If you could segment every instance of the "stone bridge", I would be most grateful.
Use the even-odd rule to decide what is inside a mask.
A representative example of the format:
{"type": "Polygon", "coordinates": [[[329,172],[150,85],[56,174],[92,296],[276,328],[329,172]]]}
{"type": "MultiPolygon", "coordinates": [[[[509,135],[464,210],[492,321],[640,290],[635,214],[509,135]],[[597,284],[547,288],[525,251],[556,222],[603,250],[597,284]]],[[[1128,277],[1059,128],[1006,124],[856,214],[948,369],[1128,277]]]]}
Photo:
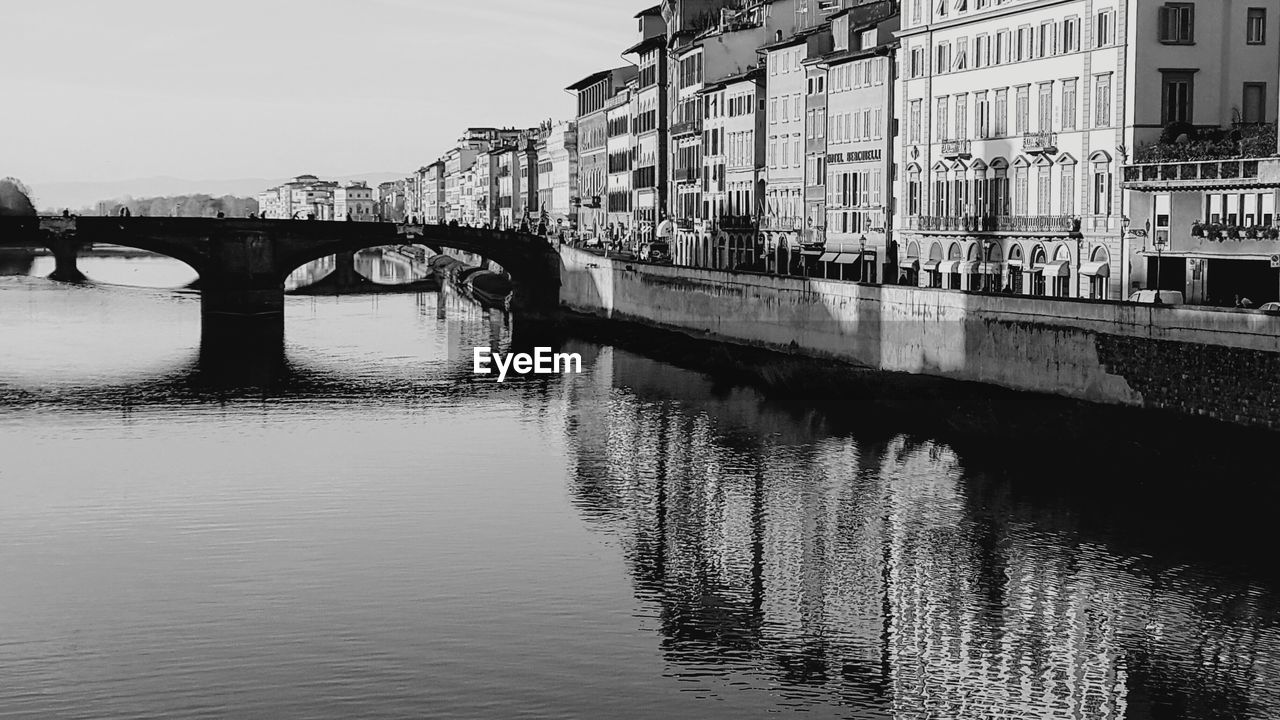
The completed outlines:
{"type": "Polygon", "coordinates": [[[383,245],[420,244],[436,249],[451,248],[474,253],[498,263],[511,275],[514,287],[513,310],[527,314],[552,313],[558,305],[559,263],[555,248],[544,238],[522,233],[441,225],[420,225],[292,220],[123,217],[0,217],[0,247],[44,246],[51,250],[56,260],[55,279],[76,280],[83,278],[76,267],[77,252],[93,243],[107,243],[150,251],[180,260],[199,273],[204,316],[258,316],[282,314],[284,298],[283,282],[295,269],[319,258],[383,245]]]}

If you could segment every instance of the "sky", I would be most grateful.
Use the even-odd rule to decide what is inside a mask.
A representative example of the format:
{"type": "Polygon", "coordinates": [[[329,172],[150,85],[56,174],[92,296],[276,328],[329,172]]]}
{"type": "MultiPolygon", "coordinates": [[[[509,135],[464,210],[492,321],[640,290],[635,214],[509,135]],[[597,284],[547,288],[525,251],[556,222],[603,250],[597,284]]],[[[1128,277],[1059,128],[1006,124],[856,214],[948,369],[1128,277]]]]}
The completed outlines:
{"type": "Polygon", "coordinates": [[[0,33],[3,67],[0,74],[0,176],[15,176],[27,182],[110,181],[157,176],[197,179],[280,178],[306,173],[328,176],[409,171],[440,156],[467,126],[535,126],[539,121],[571,119],[575,103],[564,87],[598,70],[623,65],[622,51],[639,40],[635,14],[659,0],[204,0],[5,0],[0,33]]]}

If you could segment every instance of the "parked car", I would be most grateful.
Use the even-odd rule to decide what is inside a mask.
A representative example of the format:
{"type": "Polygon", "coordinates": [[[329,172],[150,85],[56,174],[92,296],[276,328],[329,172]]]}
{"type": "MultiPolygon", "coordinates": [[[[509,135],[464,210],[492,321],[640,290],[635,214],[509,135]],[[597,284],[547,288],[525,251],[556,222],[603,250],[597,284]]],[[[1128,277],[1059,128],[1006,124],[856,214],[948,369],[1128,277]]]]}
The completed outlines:
{"type": "Polygon", "coordinates": [[[1156,293],[1159,292],[1160,303],[1166,305],[1180,305],[1185,303],[1183,292],[1179,291],[1167,290],[1142,289],[1132,293],[1128,299],[1131,302],[1150,304],[1156,303],[1156,293]]]}
{"type": "Polygon", "coordinates": [[[1262,305],[1257,309],[1267,311],[1280,311],[1280,302],[1267,302],[1262,305]]]}

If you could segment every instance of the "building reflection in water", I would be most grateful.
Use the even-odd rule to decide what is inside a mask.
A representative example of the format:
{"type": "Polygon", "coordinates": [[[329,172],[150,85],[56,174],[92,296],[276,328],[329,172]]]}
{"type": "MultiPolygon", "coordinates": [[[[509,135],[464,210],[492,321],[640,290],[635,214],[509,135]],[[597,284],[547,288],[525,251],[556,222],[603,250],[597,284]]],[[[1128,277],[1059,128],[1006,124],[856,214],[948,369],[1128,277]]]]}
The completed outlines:
{"type": "Polygon", "coordinates": [[[725,690],[767,690],[789,706],[841,705],[860,709],[858,717],[933,718],[1197,718],[1280,717],[1280,635],[1275,591],[1189,564],[1163,566],[1149,556],[1127,555],[1088,533],[1062,509],[1014,502],[942,443],[896,437],[860,439],[836,434],[767,405],[753,391],[717,389],[705,378],[614,349],[579,348],[589,373],[564,387],[574,498],[587,522],[620,543],[638,594],[655,615],[670,674],[706,692],[708,683],[725,690]]]}
{"type": "MultiPolygon", "coordinates": [[[[425,261],[426,253],[416,246],[389,246],[369,248],[355,253],[354,264],[356,272],[365,278],[378,284],[391,285],[403,284],[423,280],[431,275],[431,268],[425,261]]],[[[285,290],[292,290],[311,285],[327,277],[335,268],[335,256],[328,256],[302,266],[293,271],[285,282],[285,290]]]]}

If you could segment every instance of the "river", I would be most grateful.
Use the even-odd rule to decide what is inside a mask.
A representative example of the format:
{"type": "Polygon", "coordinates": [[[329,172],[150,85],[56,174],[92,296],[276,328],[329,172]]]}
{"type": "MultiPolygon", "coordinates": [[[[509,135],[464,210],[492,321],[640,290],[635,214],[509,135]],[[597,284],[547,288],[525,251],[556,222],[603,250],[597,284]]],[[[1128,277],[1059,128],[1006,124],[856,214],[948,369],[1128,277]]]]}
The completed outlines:
{"type": "Polygon", "coordinates": [[[284,345],[252,346],[240,355],[202,339],[199,299],[186,266],[161,258],[82,258],[91,285],[69,286],[44,279],[46,258],[36,258],[29,275],[0,278],[0,718],[306,717],[311,718],[750,718],[804,709],[811,718],[1280,718],[1280,597],[1273,553],[1275,490],[1242,480],[1239,464],[1189,478],[1172,461],[1138,479],[1125,466],[1046,439],[1042,463],[969,458],[945,441],[895,429],[849,431],[836,419],[622,348],[571,339],[562,349],[583,355],[583,374],[495,380],[470,373],[473,346],[510,344],[512,321],[445,294],[287,298],[284,345]]]}

